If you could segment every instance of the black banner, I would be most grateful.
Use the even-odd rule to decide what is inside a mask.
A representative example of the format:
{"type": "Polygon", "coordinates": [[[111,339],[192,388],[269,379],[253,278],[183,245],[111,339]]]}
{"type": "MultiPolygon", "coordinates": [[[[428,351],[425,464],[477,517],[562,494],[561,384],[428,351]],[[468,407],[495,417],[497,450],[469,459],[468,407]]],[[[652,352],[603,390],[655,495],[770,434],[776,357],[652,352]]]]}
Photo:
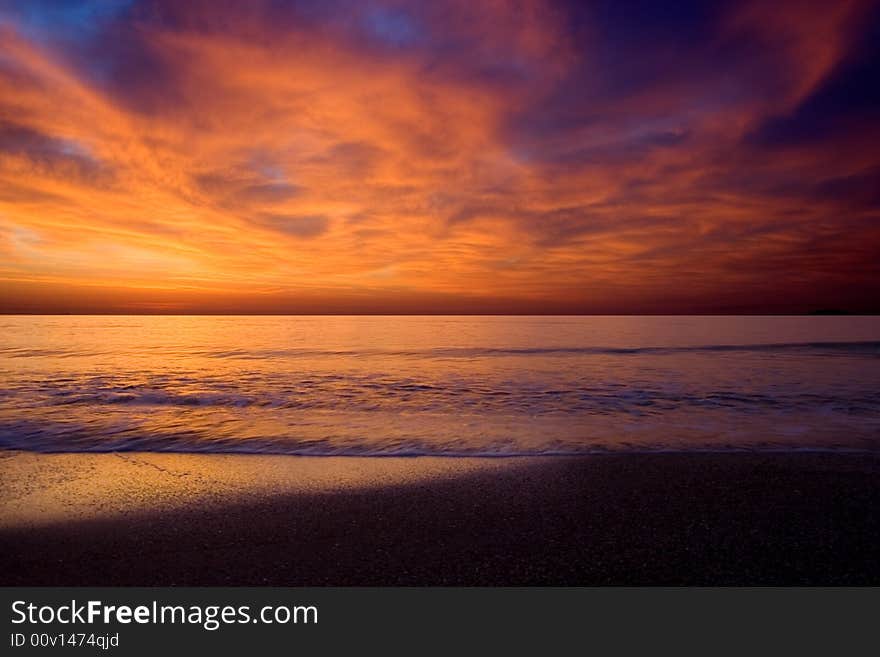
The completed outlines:
{"type": "Polygon", "coordinates": [[[2,654],[17,655],[37,652],[64,655],[105,653],[115,655],[214,654],[294,654],[300,650],[328,654],[365,650],[396,654],[417,654],[425,650],[470,653],[480,645],[496,651],[553,653],[570,650],[641,654],[660,648],[704,654],[721,648],[794,650],[804,648],[850,653],[857,646],[870,645],[880,589],[738,589],[438,588],[4,588],[2,594],[4,632],[2,654]]]}

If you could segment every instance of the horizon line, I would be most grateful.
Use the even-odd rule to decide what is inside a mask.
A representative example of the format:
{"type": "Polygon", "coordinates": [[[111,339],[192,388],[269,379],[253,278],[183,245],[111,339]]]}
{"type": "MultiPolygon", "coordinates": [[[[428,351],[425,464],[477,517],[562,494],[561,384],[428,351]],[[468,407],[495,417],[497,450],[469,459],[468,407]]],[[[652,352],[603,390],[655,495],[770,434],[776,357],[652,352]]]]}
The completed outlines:
{"type": "Polygon", "coordinates": [[[246,313],[224,312],[6,312],[0,311],[0,316],[146,316],[170,316],[191,317],[196,316],[239,317],[411,317],[415,316],[432,317],[623,317],[687,317],[691,316],[710,317],[750,316],[761,317],[809,317],[880,316],[880,311],[827,311],[820,310],[801,312],[631,312],[605,313],[572,312],[568,313],[536,313],[470,312],[457,313],[439,312],[435,313],[425,312],[402,313],[388,312],[360,312],[295,313],[285,312],[252,312],[246,313]]]}

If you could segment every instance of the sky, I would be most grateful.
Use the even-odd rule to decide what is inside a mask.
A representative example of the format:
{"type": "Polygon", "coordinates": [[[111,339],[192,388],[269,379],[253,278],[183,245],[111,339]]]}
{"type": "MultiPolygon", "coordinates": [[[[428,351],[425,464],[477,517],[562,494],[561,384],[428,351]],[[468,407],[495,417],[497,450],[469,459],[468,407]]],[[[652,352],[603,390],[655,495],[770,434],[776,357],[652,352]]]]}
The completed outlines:
{"type": "Polygon", "coordinates": [[[170,0],[0,1],[0,312],[197,313],[799,313],[827,307],[863,312],[880,310],[880,3],[861,0],[695,2],[495,0],[426,2],[170,0]]]}

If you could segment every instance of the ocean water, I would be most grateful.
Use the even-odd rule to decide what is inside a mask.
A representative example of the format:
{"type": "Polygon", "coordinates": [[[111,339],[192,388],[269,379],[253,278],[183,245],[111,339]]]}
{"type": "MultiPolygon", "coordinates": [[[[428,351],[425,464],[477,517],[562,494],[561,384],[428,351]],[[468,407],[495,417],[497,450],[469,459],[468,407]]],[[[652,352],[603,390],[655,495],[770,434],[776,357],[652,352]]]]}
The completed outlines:
{"type": "Polygon", "coordinates": [[[403,316],[395,317],[285,316],[2,316],[0,326],[0,449],[51,452],[159,451],[268,453],[314,455],[512,455],[601,453],[620,451],[785,450],[880,451],[880,317],[607,317],[403,316]]]}

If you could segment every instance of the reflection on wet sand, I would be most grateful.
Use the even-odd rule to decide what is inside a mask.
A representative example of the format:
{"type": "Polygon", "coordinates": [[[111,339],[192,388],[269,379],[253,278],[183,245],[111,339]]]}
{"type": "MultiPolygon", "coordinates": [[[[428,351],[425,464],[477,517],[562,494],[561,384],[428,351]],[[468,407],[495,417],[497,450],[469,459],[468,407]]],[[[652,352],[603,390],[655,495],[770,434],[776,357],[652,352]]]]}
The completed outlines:
{"type": "Polygon", "coordinates": [[[141,513],[235,503],[291,494],[386,487],[429,480],[447,479],[470,473],[514,467],[535,459],[486,459],[427,457],[415,458],[294,457],[271,455],[210,455],[158,453],[67,454],[41,454],[25,452],[7,452],[0,461],[0,528],[38,526],[62,522],[117,517],[141,513]]]}

